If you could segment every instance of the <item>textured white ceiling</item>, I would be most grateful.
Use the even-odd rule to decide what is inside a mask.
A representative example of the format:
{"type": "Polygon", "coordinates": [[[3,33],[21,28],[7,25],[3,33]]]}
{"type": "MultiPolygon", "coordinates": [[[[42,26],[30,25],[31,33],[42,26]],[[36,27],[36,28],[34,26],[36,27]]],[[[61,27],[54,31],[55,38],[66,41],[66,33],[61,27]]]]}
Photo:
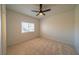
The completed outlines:
{"type": "Polygon", "coordinates": [[[43,16],[36,16],[37,13],[30,11],[33,10],[39,10],[39,4],[7,4],[7,9],[8,9],[21,13],[35,18],[40,19],[53,15],[60,13],[65,12],[69,10],[74,9],[75,5],[71,4],[43,4],[43,9],[47,9],[50,8],[52,10],[48,12],[45,12],[46,15],[45,16],[41,15],[43,16]]]}

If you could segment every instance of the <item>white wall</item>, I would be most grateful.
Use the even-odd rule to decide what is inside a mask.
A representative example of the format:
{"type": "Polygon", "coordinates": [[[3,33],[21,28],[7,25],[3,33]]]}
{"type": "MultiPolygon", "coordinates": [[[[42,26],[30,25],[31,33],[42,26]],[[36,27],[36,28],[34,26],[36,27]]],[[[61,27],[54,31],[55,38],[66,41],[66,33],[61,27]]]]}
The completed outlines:
{"type": "Polygon", "coordinates": [[[41,29],[41,36],[45,38],[56,40],[70,45],[74,46],[74,10],[69,10],[71,11],[67,11],[63,13],[58,14],[51,16],[50,16],[47,18],[41,20],[40,29],[41,27],[40,31],[41,29]]]}
{"type": "Polygon", "coordinates": [[[29,17],[25,15],[15,12],[11,10],[7,10],[7,33],[8,45],[10,46],[14,44],[22,42],[27,40],[32,39],[39,36],[39,20],[31,17],[29,17]],[[21,33],[21,22],[30,22],[35,23],[35,32],[25,33],[21,33]]]}
{"type": "Polygon", "coordinates": [[[75,44],[78,54],[79,52],[79,5],[76,5],[75,12],[75,44]]]}

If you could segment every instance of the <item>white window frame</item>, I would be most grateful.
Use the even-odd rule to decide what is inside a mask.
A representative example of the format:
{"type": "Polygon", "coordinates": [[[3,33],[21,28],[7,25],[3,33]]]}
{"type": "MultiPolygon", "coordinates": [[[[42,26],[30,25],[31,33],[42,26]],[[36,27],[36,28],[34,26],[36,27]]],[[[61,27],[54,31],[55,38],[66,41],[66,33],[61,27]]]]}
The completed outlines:
{"type": "Polygon", "coordinates": [[[21,32],[23,33],[30,32],[34,32],[35,30],[35,24],[30,22],[22,22],[21,25],[21,32]],[[22,29],[25,27],[25,30],[22,29]],[[33,29],[31,29],[32,27],[33,25],[33,29]]]}

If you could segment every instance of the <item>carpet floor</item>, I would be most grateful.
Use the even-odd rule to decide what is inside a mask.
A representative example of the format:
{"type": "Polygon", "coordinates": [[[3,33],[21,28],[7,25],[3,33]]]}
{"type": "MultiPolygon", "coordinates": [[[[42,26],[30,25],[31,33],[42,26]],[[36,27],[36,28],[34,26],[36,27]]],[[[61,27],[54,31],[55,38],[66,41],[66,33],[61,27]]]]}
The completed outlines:
{"type": "Polygon", "coordinates": [[[37,38],[35,39],[31,39],[33,40],[26,41],[22,43],[14,45],[15,46],[8,47],[8,49],[7,54],[10,55],[72,55],[76,54],[76,52],[74,48],[68,45],[61,43],[57,41],[47,39],[41,38],[37,38]]]}

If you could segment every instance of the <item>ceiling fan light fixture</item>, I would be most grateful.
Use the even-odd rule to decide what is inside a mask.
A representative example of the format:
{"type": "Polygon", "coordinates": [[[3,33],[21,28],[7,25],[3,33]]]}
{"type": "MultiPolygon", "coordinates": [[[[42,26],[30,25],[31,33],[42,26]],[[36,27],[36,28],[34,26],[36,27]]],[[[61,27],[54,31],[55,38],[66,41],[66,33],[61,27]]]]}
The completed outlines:
{"type": "Polygon", "coordinates": [[[39,15],[43,15],[43,13],[39,13],[39,15]]]}

